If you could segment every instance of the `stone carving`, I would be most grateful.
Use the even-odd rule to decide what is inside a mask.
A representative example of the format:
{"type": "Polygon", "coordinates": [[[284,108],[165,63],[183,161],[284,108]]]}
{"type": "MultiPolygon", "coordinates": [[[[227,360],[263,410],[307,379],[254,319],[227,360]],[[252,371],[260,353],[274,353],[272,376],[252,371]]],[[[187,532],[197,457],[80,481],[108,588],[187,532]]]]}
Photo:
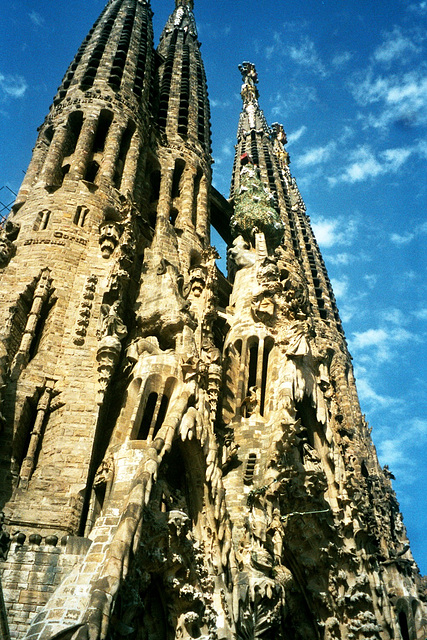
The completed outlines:
{"type": "Polygon", "coordinates": [[[120,301],[115,301],[112,305],[106,304],[101,305],[100,325],[98,332],[99,346],[97,351],[98,371],[98,389],[97,404],[102,404],[109,382],[117,365],[122,349],[121,341],[127,336],[127,328],[124,324],[119,315],[120,301]]]}
{"type": "Polygon", "coordinates": [[[99,230],[100,236],[99,241],[101,249],[102,256],[106,259],[110,257],[116,247],[119,243],[120,238],[122,230],[119,224],[113,221],[104,221],[100,226],[99,230]]]}
{"type": "Polygon", "coordinates": [[[90,319],[92,310],[94,295],[98,279],[97,275],[92,275],[87,278],[83,292],[82,299],[79,309],[79,315],[76,322],[74,342],[77,345],[81,346],[84,344],[90,319]]]}

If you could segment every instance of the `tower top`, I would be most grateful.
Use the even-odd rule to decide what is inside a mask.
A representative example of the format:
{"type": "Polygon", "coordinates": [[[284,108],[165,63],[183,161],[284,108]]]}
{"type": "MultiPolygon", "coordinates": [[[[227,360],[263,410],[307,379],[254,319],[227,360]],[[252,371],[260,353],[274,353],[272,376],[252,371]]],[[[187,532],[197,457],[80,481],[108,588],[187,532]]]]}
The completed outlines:
{"type": "Polygon", "coordinates": [[[258,76],[254,64],[250,62],[245,61],[238,67],[242,75],[243,83],[241,90],[241,95],[245,106],[253,103],[257,104],[257,100],[260,95],[256,86],[258,83],[258,76]]]}
{"type": "Polygon", "coordinates": [[[192,11],[194,8],[194,4],[193,0],[175,0],[176,9],[177,8],[181,6],[188,6],[192,11]]]}

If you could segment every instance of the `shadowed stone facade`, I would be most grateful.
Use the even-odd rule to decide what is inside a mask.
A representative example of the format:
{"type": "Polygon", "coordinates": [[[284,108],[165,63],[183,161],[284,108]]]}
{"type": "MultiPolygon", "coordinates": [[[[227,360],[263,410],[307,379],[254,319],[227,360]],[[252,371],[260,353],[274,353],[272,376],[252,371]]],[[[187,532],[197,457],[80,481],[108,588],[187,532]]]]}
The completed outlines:
{"type": "Polygon", "coordinates": [[[28,171],[0,238],[0,496],[3,512],[0,531],[0,631],[4,639],[53,640],[169,640],[174,638],[316,640],[424,640],[427,634],[426,585],[412,557],[388,470],[380,468],[367,424],[359,406],[351,362],[330,282],[296,183],[290,172],[285,133],[280,123],[268,125],[259,106],[256,69],[251,62],[242,63],[242,101],[230,202],[211,187],[210,121],[206,82],[191,0],[178,0],[155,51],[148,0],[110,0],[72,61],[39,134],[28,171]],[[228,244],[228,278],[216,268],[216,251],[210,244],[211,223],[228,244]]]}

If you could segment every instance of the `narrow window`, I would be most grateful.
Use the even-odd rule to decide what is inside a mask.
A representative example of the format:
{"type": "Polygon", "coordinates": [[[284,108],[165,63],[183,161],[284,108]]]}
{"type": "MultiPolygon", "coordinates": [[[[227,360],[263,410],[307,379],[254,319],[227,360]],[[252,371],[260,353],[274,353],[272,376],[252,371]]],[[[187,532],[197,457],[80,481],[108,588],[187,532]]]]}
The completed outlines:
{"type": "Polygon", "coordinates": [[[155,410],[157,402],[158,396],[157,392],[151,392],[148,397],[141,422],[141,423],[137,437],[138,440],[147,440],[149,433],[155,410]]]}
{"type": "Polygon", "coordinates": [[[45,230],[48,226],[50,219],[51,212],[48,210],[43,210],[39,216],[39,222],[37,231],[38,230],[45,230]]]}
{"type": "Polygon", "coordinates": [[[153,432],[152,437],[155,438],[165,419],[169,403],[169,399],[166,395],[162,395],[159,409],[156,421],[153,432]]]}
{"type": "Polygon", "coordinates": [[[256,386],[257,379],[257,375],[258,349],[258,339],[250,346],[249,353],[249,365],[248,374],[247,395],[249,395],[251,387],[256,386]]]}
{"type": "Polygon", "coordinates": [[[260,405],[260,415],[264,416],[265,407],[266,389],[267,384],[268,364],[270,353],[273,347],[273,341],[271,338],[267,338],[264,343],[263,361],[262,370],[261,388],[260,405]]]}
{"type": "Polygon", "coordinates": [[[402,637],[402,640],[410,640],[409,631],[408,627],[406,614],[402,611],[399,614],[399,624],[402,637]]]}
{"type": "Polygon", "coordinates": [[[74,224],[80,227],[84,227],[87,217],[88,211],[89,211],[86,207],[80,206],[78,206],[73,220],[74,224]]]}
{"type": "Polygon", "coordinates": [[[176,198],[180,196],[181,188],[181,181],[183,173],[185,166],[185,162],[179,158],[175,163],[172,186],[172,199],[176,198]]]}
{"type": "Polygon", "coordinates": [[[93,153],[98,153],[104,151],[105,143],[108,132],[113,119],[113,113],[108,110],[102,110],[99,117],[97,128],[93,144],[93,153]]]}

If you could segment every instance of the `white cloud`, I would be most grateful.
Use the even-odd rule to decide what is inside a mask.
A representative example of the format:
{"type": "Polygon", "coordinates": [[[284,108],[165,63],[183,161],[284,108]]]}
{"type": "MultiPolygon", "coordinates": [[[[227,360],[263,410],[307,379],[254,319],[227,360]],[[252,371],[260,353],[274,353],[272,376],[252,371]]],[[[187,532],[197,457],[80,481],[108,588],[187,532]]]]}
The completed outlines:
{"type": "Polygon", "coordinates": [[[327,161],[335,150],[336,148],[336,143],[333,141],[324,146],[316,147],[310,149],[305,153],[298,158],[297,161],[298,166],[305,167],[321,163],[327,161]]]}
{"type": "Polygon", "coordinates": [[[210,101],[210,106],[213,108],[227,108],[231,105],[230,101],[226,100],[224,101],[211,98],[210,101]]]}
{"type": "Polygon", "coordinates": [[[352,58],[353,56],[350,52],[346,51],[339,54],[336,54],[332,59],[332,65],[337,68],[341,68],[345,66],[352,58]]]}
{"type": "Polygon", "coordinates": [[[356,101],[363,107],[376,105],[377,111],[360,115],[365,126],[383,129],[394,123],[400,123],[406,126],[417,124],[423,124],[427,122],[427,78],[424,67],[421,66],[415,70],[405,73],[389,75],[374,75],[372,68],[362,74],[356,74],[350,83],[350,89],[356,101]]]}
{"type": "Polygon", "coordinates": [[[40,14],[33,10],[29,13],[29,17],[31,21],[35,26],[40,27],[44,25],[45,21],[45,20],[40,14]]]}
{"type": "Polygon", "coordinates": [[[297,141],[303,135],[304,135],[308,128],[304,125],[299,128],[299,129],[292,133],[288,135],[287,134],[288,144],[291,144],[297,141]]]}
{"type": "Polygon", "coordinates": [[[320,216],[316,222],[312,221],[312,228],[317,241],[322,248],[329,248],[338,245],[348,245],[352,243],[357,230],[357,223],[355,219],[345,219],[340,217],[338,218],[328,219],[320,216]]]}
{"type": "Polygon", "coordinates": [[[414,312],[415,317],[420,320],[427,320],[427,307],[425,307],[414,312]]]}
{"type": "Polygon", "coordinates": [[[388,338],[388,333],[383,329],[370,329],[363,332],[358,332],[353,334],[352,344],[354,348],[358,349],[362,349],[367,347],[376,346],[385,342],[388,338]]]}
{"type": "Polygon", "coordinates": [[[316,49],[314,42],[306,36],[301,38],[299,45],[292,45],[288,47],[288,53],[291,59],[296,63],[307,68],[311,71],[319,74],[325,76],[326,74],[325,68],[316,49]]]}
{"type": "Polygon", "coordinates": [[[349,163],[339,175],[328,177],[329,185],[333,186],[340,182],[351,183],[355,183],[374,178],[380,175],[397,172],[413,153],[419,153],[419,144],[412,147],[387,149],[380,152],[376,155],[368,145],[363,145],[349,153],[349,163]]]}
{"type": "Polygon", "coordinates": [[[303,86],[291,84],[285,93],[278,91],[275,95],[271,96],[270,101],[273,105],[271,109],[271,114],[272,118],[281,118],[287,113],[295,110],[308,109],[312,103],[317,101],[317,92],[315,88],[307,85],[303,86]]]}
{"type": "Polygon", "coordinates": [[[415,449],[419,449],[427,444],[427,420],[417,417],[406,417],[400,421],[396,428],[392,430],[388,427],[380,427],[377,432],[375,438],[377,445],[378,454],[382,464],[389,464],[393,472],[398,475],[401,482],[409,485],[415,481],[416,474],[410,473],[418,463],[419,458],[414,455],[415,449]],[[392,432],[393,436],[389,437],[392,432]]]}
{"type": "Polygon", "coordinates": [[[334,294],[337,299],[339,298],[343,298],[346,294],[348,290],[348,280],[345,278],[339,280],[334,278],[331,278],[331,283],[334,294]]]}
{"type": "Polygon", "coordinates": [[[366,402],[381,406],[387,406],[394,403],[396,401],[389,397],[378,394],[374,389],[369,381],[365,378],[357,378],[357,382],[356,382],[358,393],[359,398],[362,404],[366,402]]]}
{"type": "Polygon", "coordinates": [[[415,226],[412,230],[407,232],[403,234],[393,233],[390,236],[391,242],[397,246],[403,246],[408,244],[415,239],[421,235],[427,233],[427,222],[423,223],[415,226]]]}
{"type": "Polygon", "coordinates": [[[358,354],[359,361],[365,363],[370,369],[376,365],[393,360],[398,353],[397,347],[404,344],[420,342],[419,336],[410,332],[401,326],[395,326],[392,328],[386,327],[382,327],[375,329],[370,329],[360,332],[354,332],[349,339],[350,351],[358,354]]]}
{"type": "Polygon", "coordinates": [[[402,59],[411,54],[416,54],[420,52],[420,48],[410,36],[404,35],[399,27],[395,27],[391,33],[387,33],[384,41],[375,51],[373,56],[376,62],[383,63],[389,63],[393,61],[397,61],[402,62],[402,59]]]}
{"type": "Polygon", "coordinates": [[[363,278],[365,281],[369,289],[373,289],[377,283],[378,277],[376,274],[365,274],[363,278]]]}
{"type": "Polygon", "coordinates": [[[28,87],[27,83],[23,77],[18,75],[4,74],[0,72],[0,99],[13,98],[19,98],[23,97],[28,87]]]}

